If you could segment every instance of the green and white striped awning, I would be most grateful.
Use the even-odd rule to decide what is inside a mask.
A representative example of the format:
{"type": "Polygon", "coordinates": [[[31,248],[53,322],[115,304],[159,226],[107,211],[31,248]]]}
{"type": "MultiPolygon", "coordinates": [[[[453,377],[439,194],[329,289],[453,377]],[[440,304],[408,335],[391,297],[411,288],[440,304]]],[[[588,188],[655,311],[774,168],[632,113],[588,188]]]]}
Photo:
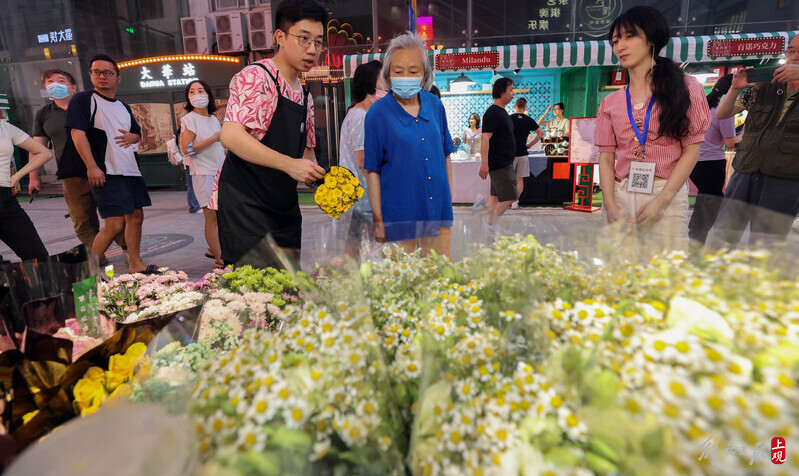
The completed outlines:
{"type": "Polygon", "coordinates": [[[0,109],[9,110],[10,108],[9,102],[8,98],[6,94],[0,94],[0,109]]]}
{"type": "MultiPolygon", "coordinates": [[[[446,49],[429,52],[430,59],[435,65],[435,56],[439,54],[495,51],[499,52],[499,70],[600,66],[609,66],[618,64],[608,40],[593,40],[589,41],[554,43],[546,43],[506,46],[446,49]]],[[[764,38],[778,36],[784,37],[786,46],[799,32],[795,31],[784,32],[674,37],[661,54],[679,63],[686,62],[720,62],[724,61],[769,58],[774,58],[776,55],[756,55],[712,58],[708,56],[708,43],[712,40],[724,40],[744,38],[764,38]]],[[[382,60],[383,53],[373,54],[349,55],[344,57],[344,77],[351,77],[358,65],[376,59],[382,60]]],[[[474,68],[460,71],[476,71],[485,70],[490,68],[474,68]]]]}

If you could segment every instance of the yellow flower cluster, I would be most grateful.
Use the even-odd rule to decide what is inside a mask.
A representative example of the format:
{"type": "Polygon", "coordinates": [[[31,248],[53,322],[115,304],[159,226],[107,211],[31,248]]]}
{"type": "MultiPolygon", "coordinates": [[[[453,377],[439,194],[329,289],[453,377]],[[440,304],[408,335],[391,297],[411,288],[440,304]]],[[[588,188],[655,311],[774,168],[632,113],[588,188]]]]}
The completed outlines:
{"type": "Polygon", "coordinates": [[[334,218],[338,218],[362,197],[365,191],[358,179],[352,172],[343,167],[337,166],[333,166],[325,175],[323,184],[318,187],[314,196],[315,201],[325,213],[334,218]]]}
{"type": "Polygon", "coordinates": [[[124,354],[117,354],[110,357],[107,371],[95,366],[88,369],[82,379],[78,381],[73,389],[73,393],[76,410],[83,416],[94,413],[105,400],[121,395],[130,396],[132,389],[128,382],[133,378],[134,370],[146,351],[147,347],[144,343],[133,343],[124,354]]]}

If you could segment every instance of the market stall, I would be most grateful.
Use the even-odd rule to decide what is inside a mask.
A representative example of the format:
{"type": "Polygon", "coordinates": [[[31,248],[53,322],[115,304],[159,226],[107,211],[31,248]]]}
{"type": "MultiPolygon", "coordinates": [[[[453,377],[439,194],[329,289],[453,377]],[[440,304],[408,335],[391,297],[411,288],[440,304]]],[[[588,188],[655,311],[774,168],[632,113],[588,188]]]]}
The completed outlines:
{"type": "MultiPolygon", "coordinates": [[[[389,251],[384,259],[361,263],[327,261],[313,274],[244,267],[220,270],[192,283],[183,273],[163,270],[159,275],[125,275],[97,284],[84,263],[29,262],[1,268],[14,283],[15,308],[2,298],[0,365],[4,451],[22,452],[3,474],[111,474],[123,467],[132,472],[173,476],[189,474],[517,474],[520,468],[553,468],[578,474],[711,474],[723,463],[724,474],[766,473],[777,459],[789,475],[799,471],[799,460],[777,452],[798,442],[796,313],[799,297],[795,240],[782,253],[762,250],[709,254],[700,260],[659,246],[619,257],[616,245],[631,237],[608,228],[600,241],[583,229],[573,230],[561,247],[544,246],[532,236],[503,236],[488,246],[462,247],[464,260],[389,251]],[[713,446],[736,441],[736,455],[715,454],[713,446]],[[52,304],[74,295],[74,311],[52,304]],[[59,263],[74,273],[44,272],[59,263]],[[771,441],[772,454],[760,443],[771,441]]],[[[478,235],[479,227],[459,221],[458,238],[478,235]]]]}

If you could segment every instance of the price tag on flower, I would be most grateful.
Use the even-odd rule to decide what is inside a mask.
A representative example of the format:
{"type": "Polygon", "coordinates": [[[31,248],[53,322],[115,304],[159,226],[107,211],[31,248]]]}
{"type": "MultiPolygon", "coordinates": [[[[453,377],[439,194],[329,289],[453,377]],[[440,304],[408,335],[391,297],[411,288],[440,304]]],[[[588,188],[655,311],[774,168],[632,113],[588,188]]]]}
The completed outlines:
{"type": "Polygon", "coordinates": [[[322,211],[331,217],[338,218],[360,199],[363,195],[365,191],[359,180],[351,171],[344,167],[338,166],[332,166],[330,170],[325,175],[321,184],[316,189],[314,195],[315,201],[322,211]]]}

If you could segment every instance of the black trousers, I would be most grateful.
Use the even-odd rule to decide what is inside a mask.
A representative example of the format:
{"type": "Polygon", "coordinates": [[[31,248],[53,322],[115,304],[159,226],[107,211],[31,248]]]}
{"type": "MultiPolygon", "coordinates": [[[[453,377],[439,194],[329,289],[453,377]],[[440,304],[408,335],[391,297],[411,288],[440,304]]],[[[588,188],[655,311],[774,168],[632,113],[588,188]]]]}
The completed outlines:
{"type": "Polygon", "coordinates": [[[709,246],[713,241],[713,247],[718,247],[717,242],[734,246],[738,244],[748,224],[750,228],[749,245],[762,245],[785,240],[795,219],[799,214],[799,179],[788,179],[766,176],[759,172],[752,174],[734,172],[727,185],[724,202],[718,214],[718,218],[708,240],[709,246]]]}
{"type": "Polygon", "coordinates": [[[716,220],[723,197],[723,189],[726,176],[726,160],[698,161],[690,175],[691,181],[697,186],[698,190],[694,210],[688,225],[690,239],[704,244],[708,233],[716,220]]]}
{"type": "Polygon", "coordinates": [[[0,239],[22,260],[38,258],[47,258],[49,254],[41,240],[30,218],[21,207],[9,187],[0,187],[0,239]]]}

